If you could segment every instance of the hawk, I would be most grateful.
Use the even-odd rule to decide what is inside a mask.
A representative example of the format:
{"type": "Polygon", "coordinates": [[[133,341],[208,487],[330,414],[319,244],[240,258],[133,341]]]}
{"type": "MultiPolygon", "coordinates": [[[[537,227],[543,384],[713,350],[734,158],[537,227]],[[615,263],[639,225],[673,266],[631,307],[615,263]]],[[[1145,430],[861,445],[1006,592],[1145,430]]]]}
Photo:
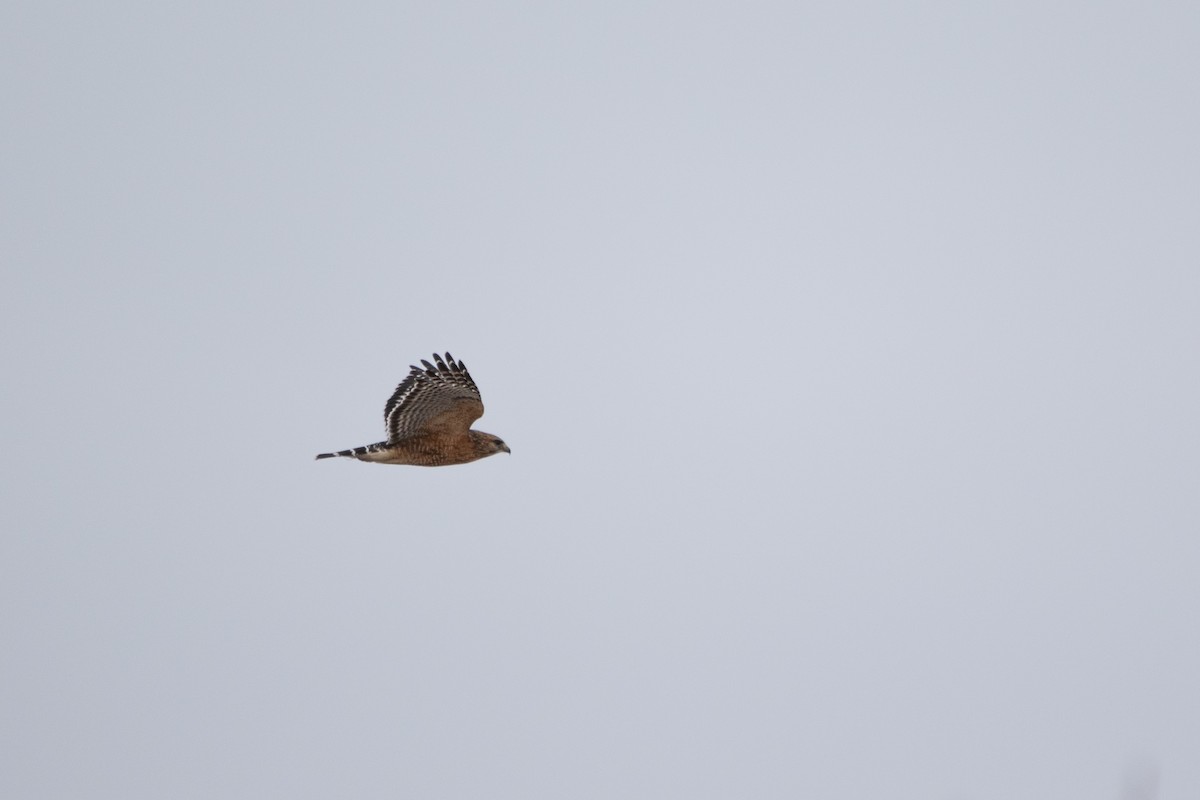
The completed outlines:
{"type": "Polygon", "coordinates": [[[492,434],[470,429],[470,425],[485,412],[480,393],[462,361],[456,361],[448,351],[444,358],[434,353],[435,365],[421,359],[422,368],[414,366],[397,388],[385,406],[384,413],[387,441],[342,451],[318,454],[315,458],[348,457],[369,462],[426,466],[440,466],[467,463],[501,452],[511,452],[504,441],[492,434]]]}

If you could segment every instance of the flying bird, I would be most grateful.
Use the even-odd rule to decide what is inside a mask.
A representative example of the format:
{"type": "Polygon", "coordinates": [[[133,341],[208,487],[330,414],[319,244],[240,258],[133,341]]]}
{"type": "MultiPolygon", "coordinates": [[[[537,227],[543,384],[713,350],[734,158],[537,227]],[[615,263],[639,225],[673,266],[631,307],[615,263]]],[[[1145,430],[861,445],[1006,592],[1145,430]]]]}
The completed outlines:
{"type": "Polygon", "coordinates": [[[492,434],[470,429],[471,424],[485,413],[480,393],[462,361],[456,361],[448,351],[444,358],[434,353],[435,365],[421,359],[422,367],[413,366],[387,403],[384,412],[387,441],[342,451],[318,454],[315,458],[347,457],[375,463],[429,466],[440,466],[467,463],[501,452],[512,452],[503,440],[492,434]]]}

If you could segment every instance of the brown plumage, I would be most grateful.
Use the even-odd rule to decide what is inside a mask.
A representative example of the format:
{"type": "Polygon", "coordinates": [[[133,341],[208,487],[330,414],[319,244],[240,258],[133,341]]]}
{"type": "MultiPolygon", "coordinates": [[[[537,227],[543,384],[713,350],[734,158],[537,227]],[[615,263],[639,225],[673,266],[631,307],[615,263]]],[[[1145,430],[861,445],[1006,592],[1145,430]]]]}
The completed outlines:
{"type": "Polygon", "coordinates": [[[496,435],[470,429],[470,425],[485,412],[480,393],[462,361],[456,361],[447,351],[445,359],[434,353],[435,364],[422,360],[424,368],[412,366],[409,374],[399,385],[385,407],[384,415],[388,439],[383,442],[342,451],[318,454],[315,458],[348,457],[376,463],[439,466],[466,463],[500,452],[510,452],[509,447],[496,435]]]}

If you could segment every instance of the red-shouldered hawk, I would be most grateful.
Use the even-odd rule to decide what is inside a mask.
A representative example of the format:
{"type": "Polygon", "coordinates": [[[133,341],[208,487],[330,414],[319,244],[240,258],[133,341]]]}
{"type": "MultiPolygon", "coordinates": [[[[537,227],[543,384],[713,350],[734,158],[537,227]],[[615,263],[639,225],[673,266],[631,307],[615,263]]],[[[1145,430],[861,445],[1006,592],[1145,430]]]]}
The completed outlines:
{"type": "Polygon", "coordinates": [[[387,441],[342,451],[318,454],[317,459],[341,456],[375,463],[438,466],[467,463],[501,452],[512,452],[502,439],[492,434],[470,429],[470,425],[485,412],[479,390],[462,362],[457,363],[447,351],[444,361],[436,352],[433,356],[436,366],[422,359],[423,368],[412,366],[409,374],[399,385],[384,408],[387,441]]]}

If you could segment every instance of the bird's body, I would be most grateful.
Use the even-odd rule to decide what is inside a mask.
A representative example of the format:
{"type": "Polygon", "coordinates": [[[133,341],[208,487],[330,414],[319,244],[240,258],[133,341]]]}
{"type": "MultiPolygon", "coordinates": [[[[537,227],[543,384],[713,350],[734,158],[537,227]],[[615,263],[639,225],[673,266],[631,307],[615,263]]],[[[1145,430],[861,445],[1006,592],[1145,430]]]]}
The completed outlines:
{"type": "Polygon", "coordinates": [[[317,455],[317,459],[333,457],[351,457],[363,461],[386,464],[429,466],[441,466],[467,463],[500,452],[508,452],[506,447],[497,448],[490,440],[480,438],[481,432],[470,430],[465,438],[447,442],[442,436],[414,436],[399,443],[383,442],[342,451],[317,455]]]}
{"type": "Polygon", "coordinates": [[[376,463],[427,466],[440,466],[468,463],[499,452],[510,452],[508,446],[496,435],[470,429],[470,425],[483,414],[484,409],[478,389],[463,363],[446,352],[445,359],[435,353],[435,365],[423,360],[424,369],[414,366],[386,404],[384,414],[388,437],[386,441],[347,450],[319,454],[315,458],[346,457],[376,463]]]}

